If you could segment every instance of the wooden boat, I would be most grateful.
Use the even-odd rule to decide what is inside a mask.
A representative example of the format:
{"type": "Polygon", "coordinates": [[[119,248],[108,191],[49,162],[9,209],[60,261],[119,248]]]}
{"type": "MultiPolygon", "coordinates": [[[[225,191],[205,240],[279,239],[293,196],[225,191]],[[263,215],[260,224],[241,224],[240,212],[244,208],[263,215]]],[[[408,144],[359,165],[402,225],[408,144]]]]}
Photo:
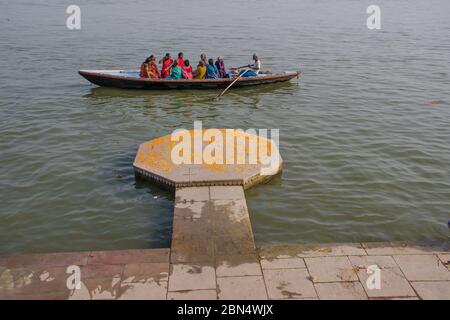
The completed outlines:
{"type": "MultiPolygon", "coordinates": [[[[99,86],[120,88],[129,89],[204,89],[225,88],[236,78],[209,79],[177,80],[154,79],[140,78],[138,69],[129,71],[123,70],[80,70],[78,73],[92,83],[99,86]]],[[[232,87],[240,87],[287,81],[300,76],[301,72],[297,71],[285,71],[276,73],[262,72],[255,77],[240,78],[232,87]]]]}

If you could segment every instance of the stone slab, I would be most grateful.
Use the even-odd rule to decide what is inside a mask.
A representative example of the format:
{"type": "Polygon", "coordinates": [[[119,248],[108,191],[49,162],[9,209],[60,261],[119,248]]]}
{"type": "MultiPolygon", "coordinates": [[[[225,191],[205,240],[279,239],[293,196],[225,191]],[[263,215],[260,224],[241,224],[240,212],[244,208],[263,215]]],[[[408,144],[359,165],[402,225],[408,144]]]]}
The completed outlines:
{"type": "Polygon", "coordinates": [[[302,252],[301,245],[295,245],[290,244],[286,245],[270,245],[264,246],[258,249],[259,255],[261,259],[270,260],[276,259],[293,258],[298,258],[297,254],[302,252]]]}
{"type": "Polygon", "coordinates": [[[80,273],[81,279],[95,278],[116,277],[121,277],[123,273],[124,266],[119,264],[111,265],[96,264],[92,265],[86,265],[80,267],[80,273]]]}
{"type": "Polygon", "coordinates": [[[208,264],[212,266],[214,265],[215,258],[214,253],[214,239],[207,237],[194,237],[179,237],[172,239],[171,250],[170,263],[195,263],[208,264]]]}
{"type": "Polygon", "coordinates": [[[357,272],[360,280],[367,294],[370,298],[381,297],[387,298],[390,297],[415,297],[416,295],[413,289],[392,257],[388,256],[370,256],[358,257],[350,256],[349,258],[354,268],[357,272]],[[373,274],[368,272],[368,266],[377,266],[380,270],[380,288],[374,288],[367,285],[367,279],[373,274]]]}
{"type": "Polygon", "coordinates": [[[283,245],[265,246],[259,250],[261,258],[266,259],[297,257],[303,258],[312,257],[342,256],[351,255],[366,255],[366,252],[360,243],[345,243],[341,244],[323,244],[291,245],[283,245]]]}
{"type": "Polygon", "coordinates": [[[391,256],[349,256],[349,259],[352,265],[355,269],[355,270],[360,269],[367,269],[367,267],[371,265],[375,265],[379,267],[380,269],[391,268],[398,268],[398,266],[394,260],[391,256]]]}
{"type": "Polygon", "coordinates": [[[149,279],[149,280],[137,282],[137,283],[132,282],[122,283],[120,287],[120,292],[118,298],[120,300],[165,300],[167,297],[167,281],[156,281],[149,279]]]}
{"type": "Polygon", "coordinates": [[[450,300],[450,281],[435,281],[429,282],[426,281],[422,282],[410,282],[420,297],[424,300],[450,300]]]}
{"type": "Polygon", "coordinates": [[[265,269],[263,272],[268,294],[270,299],[287,299],[310,298],[316,298],[317,295],[312,282],[310,280],[309,272],[305,269],[265,269]]]}
{"type": "Polygon", "coordinates": [[[33,265],[31,266],[26,266],[21,268],[5,269],[0,273],[0,294],[10,295],[13,294],[18,295],[57,292],[64,292],[68,291],[66,282],[69,275],[66,272],[66,267],[45,267],[33,265]]]}
{"type": "Polygon", "coordinates": [[[81,266],[87,263],[90,252],[69,252],[67,253],[50,253],[36,254],[20,255],[4,256],[0,256],[0,266],[7,268],[20,268],[25,266],[28,267],[56,267],[63,266],[76,265],[81,266]]]}
{"type": "Polygon", "coordinates": [[[439,258],[445,267],[446,266],[449,270],[450,268],[450,254],[442,254],[438,255],[439,258]]]}
{"type": "Polygon", "coordinates": [[[394,298],[370,298],[370,300],[421,300],[417,297],[396,297],[394,298]]]}
{"type": "Polygon", "coordinates": [[[250,276],[257,275],[261,276],[262,274],[260,263],[257,259],[256,255],[241,255],[237,256],[219,257],[216,260],[216,277],[239,276],[250,276]]]}
{"type": "Polygon", "coordinates": [[[216,256],[227,256],[246,255],[250,255],[255,253],[256,249],[253,237],[247,236],[249,237],[243,237],[239,238],[235,237],[220,237],[214,238],[214,251],[216,256]]]}
{"type": "Polygon", "coordinates": [[[400,255],[423,254],[429,254],[450,252],[450,242],[446,241],[425,241],[421,242],[415,241],[394,241],[390,242],[373,242],[361,243],[366,250],[367,254],[372,255],[400,255]]]}
{"type": "Polygon", "coordinates": [[[450,281],[450,272],[443,264],[437,255],[395,255],[394,258],[397,263],[401,269],[403,273],[409,281],[436,281],[440,280],[445,281],[450,281]]]}
{"type": "Polygon", "coordinates": [[[220,187],[215,186],[211,186],[210,189],[210,196],[211,200],[232,200],[245,199],[245,196],[243,188],[239,186],[231,186],[225,189],[220,187]]]}
{"type": "Polygon", "coordinates": [[[136,264],[129,264],[125,265],[122,277],[122,283],[131,283],[129,282],[138,283],[145,283],[151,281],[159,282],[164,281],[168,281],[169,267],[169,263],[138,263],[136,264]]]}
{"type": "MultiPolygon", "coordinates": [[[[214,236],[217,237],[253,237],[252,227],[250,221],[248,210],[246,203],[245,198],[240,199],[228,200],[217,200],[211,201],[210,210],[214,236]]],[[[226,189],[229,187],[221,187],[226,189]]]]}
{"type": "Polygon", "coordinates": [[[314,286],[320,299],[323,300],[367,300],[368,298],[362,286],[359,282],[337,282],[333,283],[318,283],[314,284],[314,286]]]}
{"type": "Polygon", "coordinates": [[[217,300],[217,294],[216,290],[187,290],[189,291],[168,292],[167,297],[168,300],[217,300]]]}
{"type": "Polygon", "coordinates": [[[308,245],[304,245],[300,246],[301,251],[297,255],[303,258],[310,257],[335,256],[358,255],[366,255],[365,251],[361,244],[357,243],[343,243],[341,244],[326,244],[308,245]]]}
{"type": "Polygon", "coordinates": [[[83,279],[81,282],[81,288],[72,290],[69,296],[69,300],[110,300],[118,298],[120,287],[120,277],[108,277],[106,278],[95,278],[83,279]]]}
{"type": "Polygon", "coordinates": [[[345,282],[354,281],[358,281],[358,277],[351,264],[347,256],[338,256],[334,257],[325,257],[305,258],[305,262],[306,264],[313,282],[315,283],[322,282],[338,282],[340,281],[345,282]]]}
{"type": "Polygon", "coordinates": [[[206,202],[196,202],[184,204],[176,203],[174,210],[172,233],[172,239],[184,237],[199,238],[211,237],[213,230],[213,223],[210,211],[210,201],[206,202]]]}
{"type": "Polygon", "coordinates": [[[102,251],[92,252],[89,257],[88,264],[119,264],[121,265],[133,263],[144,263],[169,262],[169,249],[165,248],[163,249],[142,249],[120,250],[102,251]]]}
{"type": "Polygon", "coordinates": [[[212,289],[216,289],[216,278],[215,271],[214,267],[210,266],[199,265],[193,264],[172,264],[169,276],[169,291],[182,291],[189,290],[212,289]]]}
{"type": "Polygon", "coordinates": [[[210,188],[206,186],[204,187],[191,187],[177,188],[176,190],[176,194],[175,199],[176,203],[194,202],[201,201],[209,201],[210,199],[210,188]]]}
{"type": "Polygon", "coordinates": [[[286,258],[278,259],[280,258],[270,259],[263,259],[259,262],[261,262],[261,267],[264,269],[281,269],[302,268],[306,268],[306,266],[303,259],[301,258],[296,257],[292,258],[286,258]]]}
{"type": "Polygon", "coordinates": [[[378,256],[385,255],[391,255],[395,254],[395,251],[390,242],[363,242],[362,245],[368,255],[374,255],[378,256]]]}
{"type": "Polygon", "coordinates": [[[227,277],[217,278],[217,288],[218,296],[219,300],[267,300],[267,295],[265,286],[264,281],[262,276],[244,276],[242,277],[227,277]]]}
{"type": "Polygon", "coordinates": [[[69,297],[70,292],[66,290],[67,291],[59,292],[47,292],[49,293],[38,292],[34,294],[12,295],[2,295],[0,292],[0,300],[67,300],[69,297]]]}

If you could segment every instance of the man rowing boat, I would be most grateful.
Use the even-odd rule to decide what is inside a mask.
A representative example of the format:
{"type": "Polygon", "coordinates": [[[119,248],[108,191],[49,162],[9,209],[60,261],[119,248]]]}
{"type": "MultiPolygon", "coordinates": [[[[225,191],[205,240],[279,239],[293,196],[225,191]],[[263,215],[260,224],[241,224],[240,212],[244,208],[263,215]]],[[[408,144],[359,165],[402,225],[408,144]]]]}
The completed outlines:
{"type": "Polygon", "coordinates": [[[254,53],[252,57],[252,58],[254,61],[254,63],[235,68],[233,69],[237,70],[241,69],[246,68],[245,70],[241,70],[238,74],[243,76],[241,77],[253,77],[258,75],[260,71],[261,67],[261,62],[258,57],[256,53],[254,53]],[[245,71],[245,75],[244,73],[245,71]]]}

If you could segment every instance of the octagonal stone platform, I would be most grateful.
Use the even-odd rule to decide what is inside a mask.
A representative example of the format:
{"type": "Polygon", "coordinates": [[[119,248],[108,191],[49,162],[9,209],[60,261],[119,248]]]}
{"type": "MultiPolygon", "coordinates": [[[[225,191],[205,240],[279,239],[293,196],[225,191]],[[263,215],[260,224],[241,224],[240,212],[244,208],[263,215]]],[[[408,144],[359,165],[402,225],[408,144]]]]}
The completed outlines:
{"type": "Polygon", "coordinates": [[[281,171],[282,167],[282,161],[277,146],[272,140],[245,132],[231,129],[210,129],[206,130],[184,130],[184,139],[174,140],[172,135],[163,136],[146,142],[140,145],[133,165],[136,174],[142,178],[155,182],[169,189],[175,189],[181,187],[212,186],[222,186],[239,185],[248,188],[256,184],[264,182],[281,171]],[[178,156],[186,156],[184,163],[179,164],[173,161],[173,151],[178,156]],[[182,141],[193,142],[180,153],[182,141]],[[223,150],[219,153],[211,152],[214,146],[222,146],[223,150]],[[201,158],[197,161],[199,155],[211,155],[209,162],[201,158]],[[202,141],[200,147],[196,146],[197,141],[202,141]]]}

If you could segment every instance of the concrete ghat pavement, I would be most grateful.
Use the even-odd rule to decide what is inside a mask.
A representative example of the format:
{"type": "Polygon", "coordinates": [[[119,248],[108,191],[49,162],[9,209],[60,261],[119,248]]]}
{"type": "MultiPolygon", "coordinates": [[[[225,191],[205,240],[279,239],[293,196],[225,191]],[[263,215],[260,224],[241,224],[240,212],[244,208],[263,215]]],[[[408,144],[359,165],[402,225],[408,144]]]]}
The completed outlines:
{"type": "Polygon", "coordinates": [[[169,249],[156,249],[40,254],[0,257],[0,299],[286,299],[450,299],[450,241],[435,243],[391,242],[306,245],[288,245],[264,246],[256,250],[254,255],[238,255],[238,261],[227,258],[223,260],[221,254],[215,255],[215,261],[201,261],[200,255],[192,256],[193,261],[187,262],[169,249]],[[366,285],[367,274],[364,269],[373,263],[381,268],[381,289],[368,289],[366,285]],[[68,265],[79,265],[81,270],[81,289],[69,290],[65,284],[71,275],[66,273],[68,265]]]}

